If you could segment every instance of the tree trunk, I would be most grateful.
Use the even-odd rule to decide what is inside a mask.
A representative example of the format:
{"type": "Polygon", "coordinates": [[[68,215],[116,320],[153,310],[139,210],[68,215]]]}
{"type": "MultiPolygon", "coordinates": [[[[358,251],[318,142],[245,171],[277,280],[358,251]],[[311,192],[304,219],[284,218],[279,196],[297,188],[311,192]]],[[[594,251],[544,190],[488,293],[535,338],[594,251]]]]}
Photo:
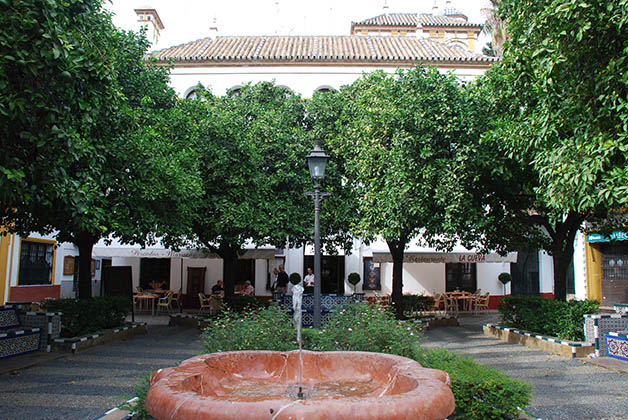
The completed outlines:
{"type": "Polygon", "coordinates": [[[406,245],[405,241],[396,240],[394,241],[387,241],[388,246],[393,260],[392,293],[392,301],[397,319],[403,319],[404,315],[402,298],[403,294],[403,265],[405,246],[406,245]]]}
{"type": "Polygon", "coordinates": [[[570,264],[573,258],[574,251],[573,246],[576,234],[585,218],[581,213],[570,212],[562,223],[556,223],[555,235],[552,236],[552,253],[554,273],[554,298],[558,300],[566,300],[567,294],[567,272],[570,264]]]}
{"type": "Polygon", "coordinates": [[[561,252],[560,254],[554,253],[552,256],[553,260],[554,272],[554,298],[557,300],[566,300],[567,292],[567,271],[573,255],[568,256],[561,252]]]}
{"type": "Polygon", "coordinates": [[[236,282],[239,278],[238,252],[239,248],[227,245],[221,245],[217,252],[219,256],[223,259],[223,284],[225,296],[233,296],[236,282]]]}
{"type": "Polygon", "coordinates": [[[78,294],[78,299],[88,299],[92,298],[92,279],[91,270],[92,252],[94,244],[99,240],[88,234],[82,234],[73,242],[79,249],[79,271],[78,294]]]}

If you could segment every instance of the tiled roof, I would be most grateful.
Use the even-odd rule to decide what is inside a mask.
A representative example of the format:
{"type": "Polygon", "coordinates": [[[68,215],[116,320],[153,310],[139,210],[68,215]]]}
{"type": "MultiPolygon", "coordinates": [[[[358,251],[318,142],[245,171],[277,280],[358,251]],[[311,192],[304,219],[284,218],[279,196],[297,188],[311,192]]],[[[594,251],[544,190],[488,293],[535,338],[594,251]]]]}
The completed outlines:
{"type": "Polygon", "coordinates": [[[179,62],[232,63],[320,63],[341,62],[345,63],[378,62],[406,62],[410,63],[421,62],[458,62],[491,63],[494,58],[476,54],[459,46],[450,46],[428,38],[345,35],[347,36],[234,36],[203,39],[149,53],[160,61],[172,59],[179,62]]]}
{"type": "Polygon", "coordinates": [[[410,13],[392,13],[388,14],[384,14],[369,18],[359,22],[353,22],[352,26],[358,25],[365,26],[404,26],[413,27],[419,24],[423,26],[438,26],[461,27],[474,27],[479,28],[483,26],[480,24],[469,23],[462,20],[441,15],[410,13]]]}

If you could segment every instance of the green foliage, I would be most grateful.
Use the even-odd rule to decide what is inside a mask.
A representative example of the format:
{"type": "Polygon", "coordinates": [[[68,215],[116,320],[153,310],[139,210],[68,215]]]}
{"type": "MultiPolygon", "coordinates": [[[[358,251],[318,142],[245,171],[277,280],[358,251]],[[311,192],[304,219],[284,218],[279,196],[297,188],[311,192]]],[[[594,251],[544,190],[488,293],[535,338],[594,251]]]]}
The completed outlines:
{"type": "Polygon", "coordinates": [[[354,286],[355,286],[359,283],[361,279],[359,273],[353,272],[354,273],[350,273],[348,277],[348,282],[354,286]]]}
{"type": "Polygon", "coordinates": [[[503,272],[498,275],[498,280],[504,285],[512,281],[512,277],[510,273],[504,272],[503,272]]]}
{"type": "Polygon", "coordinates": [[[124,404],[121,408],[126,410],[132,413],[133,420],[152,420],[154,419],[147,410],[145,406],[146,397],[150,387],[149,382],[152,373],[148,373],[140,376],[139,381],[134,387],[135,393],[137,399],[132,407],[130,404],[124,404]]]}
{"type": "Polygon", "coordinates": [[[295,272],[294,272],[290,274],[289,279],[290,283],[294,285],[299,284],[301,281],[301,276],[299,273],[295,272]]]}
{"type": "Polygon", "coordinates": [[[433,349],[419,348],[416,352],[415,359],[425,367],[446,371],[452,380],[451,389],[454,394],[456,403],[456,410],[449,418],[453,420],[466,420],[503,419],[505,414],[516,419],[519,414],[519,407],[525,407],[531,399],[531,385],[510,378],[493,368],[480,365],[473,361],[451,353],[444,349],[433,349]]]}
{"type": "Polygon", "coordinates": [[[255,296],[239,295],[232,296],[226,296],[223,298],[223,302],[227,309],[234,312],[249,311],[267,307],[268,306],[268,302],[262,299],[256,298],[255,296]]]}
{"type": "Polygon", "coordinates": [[[338,309],[333,312],[328,321],[314,338],[311,343],[312,349],[322,351],[333,351],[337,350],[348,351],[354,350],[394,354],[412,358],[417,345],[417,340],[421,335],[420,331],[414,327],[396,320],[388,308],[377,305],[371,305],[364,303],[347,304],[346,309],[338,309]]]}
{"type": "Polygon", "coordinates": [[[505,326],[517,328],[528,331],[569,340],[584,341],[583,321],[583,315],[597,312],[599,302],[590,300],[580,301],[572,300],[568,302],[542,298],[537,296],[510,296],[502,298],[499,307],[502,322],[505,326]]]}
{"type": "Polygon", "coordinates": [[[45,311],[52,312],[61,312],[61,322],[62,326],[61,337],[73,337],[82,335],[105,329],[117,327],[123,325],[126,317],[132,311],[132,304],[129,297],[124,297],[114,296],[112,297],[95,297],[91,299],[58,299],[45,301],[42,305],[45,311]]]}
{"type": "Polygon", "coordinates": [[[215,319],[211,321],[211,325],[202,333],[202,340],[205,351],[209,353],[242,350],[266,350],[287,351],[297,349],[296,332],[291,319],[278,305],[271,305],[266,309],[248,310],[237,313],[230,311],[224,311],[215,319]]]}
{"type": "Polygon", "coordinates": [[[626,125],[628,121],[627,97],[628,79],[622,75],[628,74],[628,34],[625,29],[628,24],[628,0],[588,2],[565,0],[500,0],[498,12],[505,22],[510,41],[506,45],[502,66],[511,76],[506,89],[523,97],[522,107],[509,119],[514,122],[508,139],[522,149],[531,151],[534,164],[540,175],[539,192],[547,204],[555,208],[587,212],[599,206],[609,209],[620,208],[628,203],[628,143],[626,125]]]}
{"type": "Polygon", "coordinates": [[[269,82],[244,85],[237,95],[229,94],[224,97],[215,97],[208,91],[198,90],[201,100],[184,101],[187,113],[194,120],[194,148],[199,155],[203,194],[195,211],[190,231],[180,239],[185,244],[209,249],[223,258],[223,278],[226,296],[232,294],[235,283],[240,280],[237,263],[238,256],[243,253],[245,243],[286,247],[286,239],[291,244],[299,244],[312,236],[311,203],[303,193],[310,186],[305,157],[310,147],[305,128],[305,105],[303,100],[293,92],[269,82]]]}
{"type": "Polygon", "coordinates": [[[3,151],[0,161],[0,224],[23,234],[33,231],[53,234],[60,241],[74,242],[80,250],[79,297],[91,298],[90,249],[100,238],[115,236],[123,242],[143,244],[154,241],[166,231],[183,232],[200,190],[196,154],[187,142],[189,130],[187,117],[176,105],[176,94],[168,85],[168,68],[147,65],[144,56],[149,44],[144,35],[120,30],[112,23],[110,15],[102,9],[100,0],[26,0],[8,2],[9,13],[0,14],[0,144],[3,151]]]}
{"type": "MultiPolygon", "coordinates": [[[[314,128],[324,135],[331,154],[339,159],[347,188],[353,189],[357,217],[351,220],[351,232],[366,239],[383,238],[389,246],[395,265],[402,264],[404,248],[417,236],[422,244],[446,247],[453,245],[453,237],[445,235],[447,222],[445,211],[457,185],[450,178],[451,167],[456,160],[456,150],[472,133],[468,128],[469,122],[461,85],[453,74],[443,74],[434,68],[417,67],[409,70],[399,70],[392,76],[380,70],[366,75],[327,98],[334,98],[337,109],[334,113],[325,103],[316,108],[322,121],[332,125],[333,129],[314,128]]],[[[402,317],[402,270],[398,267],[393,272],[393,288],[392,295],[398,316],[402,317]]]]}

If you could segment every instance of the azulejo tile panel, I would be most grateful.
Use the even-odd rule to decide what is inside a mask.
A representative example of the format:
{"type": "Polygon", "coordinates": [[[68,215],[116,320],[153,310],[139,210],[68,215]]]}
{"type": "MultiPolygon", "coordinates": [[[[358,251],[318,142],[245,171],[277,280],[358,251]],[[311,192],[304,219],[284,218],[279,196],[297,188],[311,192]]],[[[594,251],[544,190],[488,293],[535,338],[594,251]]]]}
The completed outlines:
{"type": "Polygon", "coordinates": [[[609,357],[611,357],[626,361],[628,361],[628,336],[614,336],[606,335],[606,341],[607,353],[609,357]]]}
{"type": "Polygon", "coordinates": [[[20,322],[16,311],[11,307],[0,307],[0,329],[11,329],[16,328],[20,326],[20,322]]]}
{"type": "Polygon", "coordinates": [[[39,332],[32,332],[14,336],[9,336],[4,338],[0,338],[0,359],[30,352],[37,351],[39,348],[40,340],[40,336],[39,332]]]}

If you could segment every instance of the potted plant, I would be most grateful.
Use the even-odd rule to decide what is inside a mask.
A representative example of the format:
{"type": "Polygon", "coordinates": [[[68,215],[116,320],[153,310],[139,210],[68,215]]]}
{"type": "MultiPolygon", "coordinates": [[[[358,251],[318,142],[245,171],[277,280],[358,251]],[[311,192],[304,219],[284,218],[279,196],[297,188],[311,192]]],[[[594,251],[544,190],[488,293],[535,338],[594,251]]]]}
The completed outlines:
{"type": "Polygon", "coordinates": [[[360,281],[361,279],[359,273],[355,272],[351,273],[350,273],[348,277],[348,282],[353,285],[354,291],[354,295],[356,292],[356,286],[360,281]]]}
{"type": "Polygon", "coordinates": [[[505,287],[510,281],[511,283],[512,278],[511,274],[506,272],[503,272],[498,275],[498,279],[503,285],[504,291],[504,295],[506,295],[506,291],[505,287]]]}

